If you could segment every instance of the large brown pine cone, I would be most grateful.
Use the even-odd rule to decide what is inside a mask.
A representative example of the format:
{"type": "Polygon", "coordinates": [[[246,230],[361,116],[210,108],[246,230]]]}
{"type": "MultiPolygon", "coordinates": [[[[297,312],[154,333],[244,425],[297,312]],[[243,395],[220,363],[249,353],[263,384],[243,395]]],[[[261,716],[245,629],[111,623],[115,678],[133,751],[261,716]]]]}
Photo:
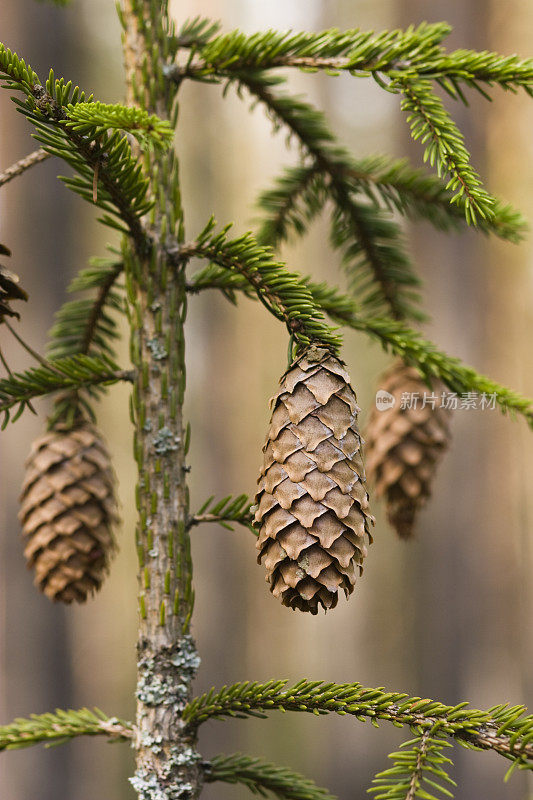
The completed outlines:
{"type": "Polygon", "coordinates": [[[55,429],[35,441],[27,461],[19,514],[25,539],[25,554],[29,566],[35,569],[35,583],[50,599],[69,603],[73,601],[84,602],[88,596],[100,588],[115,547],[111,526],[117,521],[117,508],[114,493],[114,477],[108,452],[100,436],[91,424],[85,421],[68,430],[55,429]]]}
{"type": "Polygon", "coordinates": [[[264,563],[271,591],[286,606],[316,615],[320,606],[326,610],[337,605],[339,588],[348,596],[352,591],[366,553],[366,543],[371,540],[369,528],[374,519],[370,516],[361,451],[361,441],[356,421],[359,408],[344,365],[324,348],[311,347],[293,363],[280,382],[280,389],[270,402],[273,412],[264,452],[264,463],[259,483],[255,523],[259,530],[258,561],[264,563]]]}
{"type": "Polygon", "coordinates": [[[430,390],[415,369],[398,360],[385,374],[380,384],[380,389],[394,397],[394,404],[388,407],[384,405],[373,409],[366,429],[366,460],[369,481],[375,486],[376,496],[385,496],[389,521],[400,537],[406,539],[412,536],[417,512],[425,503],[430,495],[437,464],[450,442],[450,411],[440,404],[443,385],[435,381],[430,390]]]}

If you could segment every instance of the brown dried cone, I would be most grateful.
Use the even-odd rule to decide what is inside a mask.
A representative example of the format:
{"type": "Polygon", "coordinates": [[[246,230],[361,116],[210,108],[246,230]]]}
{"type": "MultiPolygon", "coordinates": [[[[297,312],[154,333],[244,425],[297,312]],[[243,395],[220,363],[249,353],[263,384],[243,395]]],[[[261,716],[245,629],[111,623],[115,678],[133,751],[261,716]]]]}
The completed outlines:
{"type": "Polygon", "coordinates": [[[264,562],[271,591],[286,606],[316,615],[320,606],[326,610],[337,605],[339,588],[347,595],[351,593],[367,552],[366,543],[372,540],[368,529],[373,519],[369,513],[360,438],[356,421],[359,408],[344,365],[325,349],[312,346],[294,362],[280,381],[280,389],[270,402],[273,412],[264,452],[264,463],[259,483],[255,524],[259,528],[258,563],[264,562]]]}
{"type": "Polygon", "coordinates": [[[438,462],[450,443],[450,410],[440,406],[440,394],[444,386],[435,381],[430,390],[415,369],[398,360],[385,374],[380,384],[380,389],[394,397],[395,402],[381,410],[377,407],[373,409],[366,431],[366,458],[369,481],[374,484],[377,496],[385,496],[389,521],[401,538],[407,539],[412,536],[417,513],[430,495],[432,483],[438,462]],[[402,403],[402,394],[408,401],[402,403]]]}
{"type": "MultiPolygon", "coordinates": [[[[17,317],[21,316],[10,308],[10,301],[15,300],[28,300],[28,295],[19,285],[19,280],[18,276],[0,264],[0,323],[5,316],[17,317]]],[[[9,250],[0,244],[0,254],[9,254],[9,250]]]]}
{"type": "Polygon", "coordinates": [[[82,603],[100,587],[115,547],[111,526],[117,521],[117,509],[114,493],[114,477],[108,452],[99,434],[90,423],[84,421],[67,430],[59,426],[34,442],[27,461],[19,514],[25,539],[25,554],[29,566],[35,569],[35,584],[51,599],[69,604],[73,601],[82,603]]]}

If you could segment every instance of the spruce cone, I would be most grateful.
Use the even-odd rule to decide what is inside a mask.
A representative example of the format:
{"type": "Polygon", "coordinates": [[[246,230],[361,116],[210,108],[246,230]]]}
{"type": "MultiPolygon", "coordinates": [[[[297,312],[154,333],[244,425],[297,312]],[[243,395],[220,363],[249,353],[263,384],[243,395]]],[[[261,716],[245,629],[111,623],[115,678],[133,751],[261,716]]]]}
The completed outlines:
{"type": "Polygon", "coordinates": [[[317,614],[320,605],[326,610],[337,605],[339,588],[348,596],[352,591],[366,553],[366,540],[371,541],[369,523],[374,521],[368,511],[368,499],[361,453],[361,441],[356,422],[358,407],[343,364],[323,348],[311,347],[293,363],[280,382],[280,389],[270,402],[273,412],[264,452],[264,463],[256,499],[258,505],[254,522],[259,529],[258,546],[258,562],[264,561],[271,591],[285,606],[317,614]]]}
{"type": "Polygon", "coordinates": [[[368,423],[366,452],[369,481],[374,483],[377,496],[385,496],[389,521],[401,538],[407,539],[412,536],[416,515],[431,493],[431,487],[437,464],[450,442],[450,410],[440,406],[439,394],[444,386],[435,382],[430,391],[416,370],[399,360],[383,377],[380,388],[394,397],[395,403],[384,410],[374,408],[368,423]],[[433,400],[424,404],[424,398],[433,395],[433,400]],[[407,402],[402,404],[402,395],[408,395],[407,402]],[[410,399],[417,397],[417,403],[410,399]]]}
{"type": "MultiPolygon", "coordinates": [[[[0,264],[0,323],[5,316],[13,316],[18,318],[20,315],[11,309],[9,303],[12,300],[28,300],[28,295],[19,285],[19,280],[18,276],[0,264]]],[[[0,254],[6,255],[10,255],[10,251],[2,245],[0,245],[0,254]]]]}
{"type": "Polygon", "coordinates": [[[117,520],[117,509],[114,494],[114,477],[108,452],[100,436],[92,425],[84,421],[67,430],[57,427],[34,442],[27,461],[19,514],[25,539],[25,554],[29,566],[35,568],[35,583],[50,599],[70,604],[73,600],[82,603],[99,588],[108,569],[109,561],[115,547],[111,527],[117,520]]]}

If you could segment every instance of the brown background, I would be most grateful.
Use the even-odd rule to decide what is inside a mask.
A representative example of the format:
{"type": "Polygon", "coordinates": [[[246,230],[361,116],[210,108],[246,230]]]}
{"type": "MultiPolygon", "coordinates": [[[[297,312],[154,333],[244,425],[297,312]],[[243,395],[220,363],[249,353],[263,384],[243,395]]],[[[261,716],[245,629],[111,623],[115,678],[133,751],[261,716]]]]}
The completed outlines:
{"type": "MultiPolygon", "coordinates": [[[[394,539],[379,505],[375,541],[355,596],[326,617],[311,618],[284,610],[268,593],[249,533],[205,526],[194,533],[197,603],[194,630],[203,659],[197,690],[237,680],[304,677],[378,685],[456,703],[467,698],[479,708],[503,701],[532,703],[531,564],[533,440],[522,420],[514,423],[493,411],[457,413],[454,444],[439,473],[434,500],[422,516],[417,541],[407,546],[394,539]]],[[[41,420],[27,414],[0,436],[0,721],[64,706],[98,705],[110,714],[132,718],[136,611],[132,500],[134,477],[126,409],[128,389],[114,388],[99,415],[120,475],[124,522],[120,553],[102,593],[85,607],[65,610],[51,605],[35,591],[22,559],[16,514],[23,462],[31,441],[41,430],[47,405],[40,402],[41,420]]],[[[211,494],[253,492],[267,420],[267,401],[286,362],[286,337],[258,304],[243,302],[236,311],[222,298],[210,294],[191,301],[188,328],[189,417],[193,427],[192,507],[211,494]]],[[[409,231],[410,246],[425,281],[425,298],[434,318],[427,332],[444,348],[526,394],[533,395],[530,345],[533,329],[531,242],[517,248],[470,234],[446,238],[425,225],[409,231]]],[[[223,105],[218,87],[185,86],[177,144],[181,156],[188,236],[194,235],[214,210],[219,222],[235,219],[237,232],[249,228],[256,191],[293,158],[257,108],[252,114],[232,96],[223,105]]],[[[444,18],[455,26],[449,45],[485,48],[530,55],[533,12],[527,0],[451,2],[416,0],[175,0],[176,17],[202,14],[221,18],[226,29],[355,27],[376,29],[444,18]]],[[[93,254],[104,254],[107,233],[96,226],[95,214],[54,179],[68,168],[49,162],[0,190],[0,239],[13,249],[12,266],[32,295],[21,325],[25,337],[41,348],[68,278],[93,254]]],[[[207,758],[222,750],[260,754],[301,770],[345,799],[363,797],[372,777],[406,734],[384,725],[378,730],[348,718],[279,715],[267,720],[212,722],[201,733],[201,751],[207,758]]],[[[50,66],[109,102],[123,97],[119,33],[111,0],[78,0],[66,11],[24,0],[2,0],[0,39],[27,58],[43,77],[50,66]]],[[[38,748],[0,756],[0,795],[3,800],[131,800],[132,758],[127,746],[89,740],[50,750],[38,748]]],[[[533,101],[496,90],[492,106],[473,97],[471,109],[453,108],[490,189],[517,204],[531,217],[533,101]]],[[[410,143],[396,100],[369,82],[295,74],[290,84],[324,109],[342,140],[358,154],[386,151],[420,160],[420,148],[410,143]]],[[[523,800],[533,794],[523,773],[502,784],[506,764],[497,756],[454,749],[458,799],[523,800]]],[[[371,407],[375,381],[388,359],[362,335],[347,333],[344,353],[363,409],[371,407]]],[[[283,251],[292,267],[343,284],[322,220],[306,240],[283,251]]],[[[0,166],[6,166],[32,149],[28,124],[16,113],[5,91],[0,98],[0,166]]],[[[248,790],[218,785],[206,788],[206,798],[243,798],[248,790]]],[[[17,369],[28,365],[27,357],[2,336],[2,343],[17,369]]]]}

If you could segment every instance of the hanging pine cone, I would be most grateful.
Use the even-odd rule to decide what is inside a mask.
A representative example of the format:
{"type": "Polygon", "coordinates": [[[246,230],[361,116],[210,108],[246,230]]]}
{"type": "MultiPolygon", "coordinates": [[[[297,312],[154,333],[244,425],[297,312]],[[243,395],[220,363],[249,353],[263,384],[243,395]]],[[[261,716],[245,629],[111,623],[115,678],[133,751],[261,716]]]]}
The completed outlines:
{"type": "Polygon", "coordinates": [[[430,390],[415,369],[398,360],[383,377],[379,388],[394,397],[395,403],[384,410],[373,409],[367,428],[366,452],[368,476],[376,489],[376,496],[385,496],[389,521],[401,538],[407,539],[412,536],[416,514],[430,496],[432,483],[438,462],[450,443],[450,410],[440,406],[440,394],[444,387],[436,381],[430,390]],[[408,401],[402,403],[402,394],[408,401]]]}
{"type": "MultiPolygon", "coordinates": [[[[12,310],[9,304],[11,300],[28,300],[28,295],[19,285],[19,280],[18,276],[0,264],[0,323],[5,316],[13,316],[18,318],[20,315],[16,312],[12,310]]],[[[0,244],[0,254],[5,255],[10,255],[10,251],[4,246],[0,244]]]]}
{"type": "Polygon", "coordinates": [[[358,407],[343,364],[323,348],[311,347],[293,363],[280,382],[280,389],[271,401],[272,417],[264,453],[264,463],[256,499],[258,506],[254,521],[259,530],[258,545],[258,563],[264,562],[271,591],[286,606],[316,615],[320,606],[326,610],[337,605],[339,588],[348,596],[352,591],[366,553],[366,541],[371,541],[369,525],[373,520],[368,511],[368,499],[361,453],[361,441],[356,422],[358,407]]]}
{"type": "Polygon", "coordinates": [[[117,520],[117,509],[114,494],[114,477],[108,452],[101,438],[93,426],[85,420],[68,430],[57,427],[34,442],[27,461],[19,514],[25,539],[25,554],[29,566],[35,569],[35,584],[51,599],[69,604],[73,601],[82,603],[101,586],[115,547],[111,527],[117,520]]]}

